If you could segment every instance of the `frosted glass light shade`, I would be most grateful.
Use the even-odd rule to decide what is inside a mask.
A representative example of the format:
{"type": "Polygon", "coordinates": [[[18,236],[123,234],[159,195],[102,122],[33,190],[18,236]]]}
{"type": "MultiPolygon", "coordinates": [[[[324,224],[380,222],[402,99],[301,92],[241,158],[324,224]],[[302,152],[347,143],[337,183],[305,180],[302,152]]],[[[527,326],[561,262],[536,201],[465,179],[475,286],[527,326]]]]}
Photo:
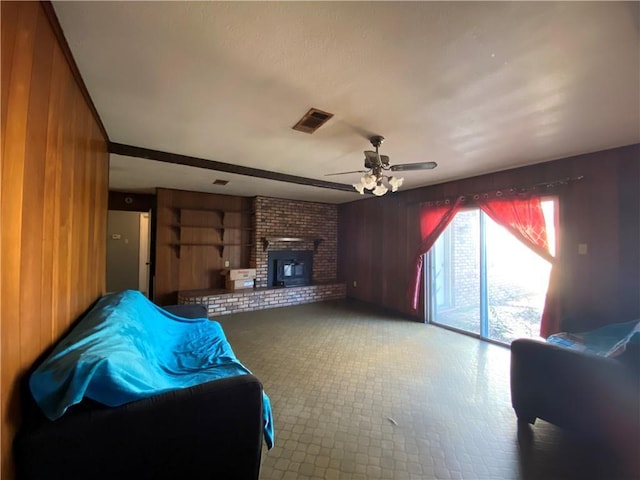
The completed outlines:
{"type": "Polygon", "coordinates": [[[378,183],[373,191],[373,194],[377,196],[381,196],[388,192],[388,188],[381,183],[379,185],[378,183]]]}
{"type": "Polygon", "coordinates": [[[366,189],[371,190],[375,188],[376,186],[376,182],[377,180],[375,176],[371,174],[366,174],[361,178],[361,182],[366,189]]]}
{"type": "Polygon", "coordinates": [[[368,172],[362,176],[359,183],[352,184],[355,190],[363,196],[365,189],[372,190],[372,193],[377,196],[382,196],[390,190],[395,193],[403,183],[404,178],[395,176],[389,177],[383,174],[378,177],[373,172],[368,172]]]}
{"type": "Polygon", "coordinates": [[[388,182],[389,184],[392,188],[392,192],[396,192],[401,185],[403,184],[404,178],[402,177],[399,178],[395,177],[390,177],[388,182]]]}

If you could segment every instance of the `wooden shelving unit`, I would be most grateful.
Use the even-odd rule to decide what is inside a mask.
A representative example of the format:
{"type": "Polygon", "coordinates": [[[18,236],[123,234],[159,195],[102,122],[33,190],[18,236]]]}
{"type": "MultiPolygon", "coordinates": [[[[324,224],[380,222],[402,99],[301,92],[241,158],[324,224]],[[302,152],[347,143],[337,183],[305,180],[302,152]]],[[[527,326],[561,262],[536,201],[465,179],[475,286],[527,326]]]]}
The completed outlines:
{"type": "Polygon", "coordinates": [[[180,258],[181,248],[184,247],[217,247],[219,252],[220,257],[222,258],[224,254],[224,249],[228,247],[250,247],[254,245],[252,244],[228,243],[194,243],[187,242],[183,243],[175,243],[170,245],[175,249],[177,257],[180,258]]]}
{"type": "Polygon", "coordinates": [[[214,208],[176,208],[178,215],[178,221],[169,226],[178,233],[178,241],[169,245],[174,248],[177,258],[180,258],[182,247],[216,247],[222,259],[226,247],[249,247],[254,246],[250,243],[224,242],[225,231],[252,231],[253,227],[245,227],[230,225],[225,225],[225,218],[227,214],[234,213],[244,214],[251,213],[251,210],[226,210],[214,208]],[[202,242],[182,241],[183,233],[183,229],[197,229],[214,230],[218,232],[219,241],[209,242],[202,242]],[[183,222],[183,214],[186,212],[211,212],[217,214],[218,219],[210,224],[202,223],[183,222]]]}

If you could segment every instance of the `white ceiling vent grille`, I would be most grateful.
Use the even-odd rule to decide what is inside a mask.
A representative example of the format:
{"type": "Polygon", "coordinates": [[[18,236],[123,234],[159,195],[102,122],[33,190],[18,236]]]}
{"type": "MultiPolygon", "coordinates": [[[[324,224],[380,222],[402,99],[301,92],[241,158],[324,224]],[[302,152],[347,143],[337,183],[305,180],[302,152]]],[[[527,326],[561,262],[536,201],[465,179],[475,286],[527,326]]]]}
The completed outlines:
{"type": "Polygon", "coordinates": [[[319,128],[326,123],[329,119],[333,117],[333,114],[315,108],[311,108],[292,128],[299,131],[311,134],[315,132],[319,128]]]}

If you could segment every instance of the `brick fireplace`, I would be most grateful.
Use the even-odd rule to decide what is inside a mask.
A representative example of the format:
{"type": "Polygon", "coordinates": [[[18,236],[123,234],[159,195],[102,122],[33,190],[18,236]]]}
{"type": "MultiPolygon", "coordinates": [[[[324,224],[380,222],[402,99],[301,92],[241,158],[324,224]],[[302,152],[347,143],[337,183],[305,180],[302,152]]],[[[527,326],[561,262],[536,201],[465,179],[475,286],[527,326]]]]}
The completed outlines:
{"type": "Polygon", "coordinates": [[[342,298],[346,297],[346,285],[337,281],[337,205],[297,201],[267,197],[256,197],[254,201],[254,234],[250,265],[257,269],[256,288],[234,292],[186,292],[179,295],[178,303],[201,303],[207,305],[210,317],[231,313],[342,298]],[[269,284],[268,277],[269,252],[285,252],[304,251],[311,252],[312,273],[311,284],[302,286],[275,287],[269,284]]]}
{"type": "Polygon", "coordinates": [[[312,283],[336,282],[337,276],[337,205],[309,202],[305,202],[267,197],[255,197],[255,239],[253,252],[251,260],[255,263],[257,270],[257,287],[267,287],[268,252],[274,250],[314,250],[312,283]],[[272,241],[265,249],[263,238],[299,238],[301,241],[272,241]]]}

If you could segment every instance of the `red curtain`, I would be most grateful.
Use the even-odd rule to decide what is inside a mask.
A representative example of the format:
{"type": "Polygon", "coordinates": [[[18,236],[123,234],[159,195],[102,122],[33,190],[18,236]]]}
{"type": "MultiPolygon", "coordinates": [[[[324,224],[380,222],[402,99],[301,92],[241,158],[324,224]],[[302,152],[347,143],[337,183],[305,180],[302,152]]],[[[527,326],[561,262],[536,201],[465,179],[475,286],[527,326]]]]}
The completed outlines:
{"type": "Polygon", "coordinates": [[[551,262],[555,260],[550,254],[545,221],[539,197],[522,198],[517,196],[509,198],[478,199],[477,204],[483,211],[497,223],[503,226],[539,255],[551,262]]]}
{"type": "Polygon", "coordinates": [[[455,215],[458,211],[463,201],[462,197],[458,197],[455,201],[434,202],[430,202],[422,204],[420,210],[420,219],[421,243],[419,251],[416,257],[415,272],[412,287],[410,290],[412,309],[416,310],[418,305],[423,264],[423,256],[432,246],[453,219],[455,215]]]}
{"type": "Polygon", "coordinates": [[[524,197],[512,197],[505,198],[497,197],[489,199],[485,197],[475,199],[480,208],[497,223],[503,226],[513,234],[526,245],[539,255],[551,262],[552,266],[545,304],[541,320],[541,336],[546,337],[553,333],[558,333],[560,326],[560,302],[557,294],[558,272],[556,266],[556,260],[550,253],[544,216],[539,197],[534,196],[524,197]]]}
{"type": "MultiPolygon", "coordinates": [[[[477,195],[472,198],[481,209],[497,223],[503,226],[536,253],[551,262],[552,266],[542,318],[540,335],[545,338],[560,330],[561,306],[559,291],[559,273],[557,259],[550,254],[545,221],[539,196],[518,194],[503,197],[501,191],[491,195],[477,195]]],[[[410,291],[412,309],[416,310],[418,305],[423,265],[423,255],[427,253],[452,220],[464,201],[464,197],[459,197],[453,202],[430,202],[421,205],[420,216],[421,242],[420,249],[416,257],[415,272],[410,291]]]]}
{"type": "Polygon", "coordinates": [[[544,338],[561,331],[562,307],[560,289],[561,280],[560,279],[561,272],[558,266],[557,258],[552,265],[544,307],[541,319],[541,325],[540,336],[544,338]]]}

